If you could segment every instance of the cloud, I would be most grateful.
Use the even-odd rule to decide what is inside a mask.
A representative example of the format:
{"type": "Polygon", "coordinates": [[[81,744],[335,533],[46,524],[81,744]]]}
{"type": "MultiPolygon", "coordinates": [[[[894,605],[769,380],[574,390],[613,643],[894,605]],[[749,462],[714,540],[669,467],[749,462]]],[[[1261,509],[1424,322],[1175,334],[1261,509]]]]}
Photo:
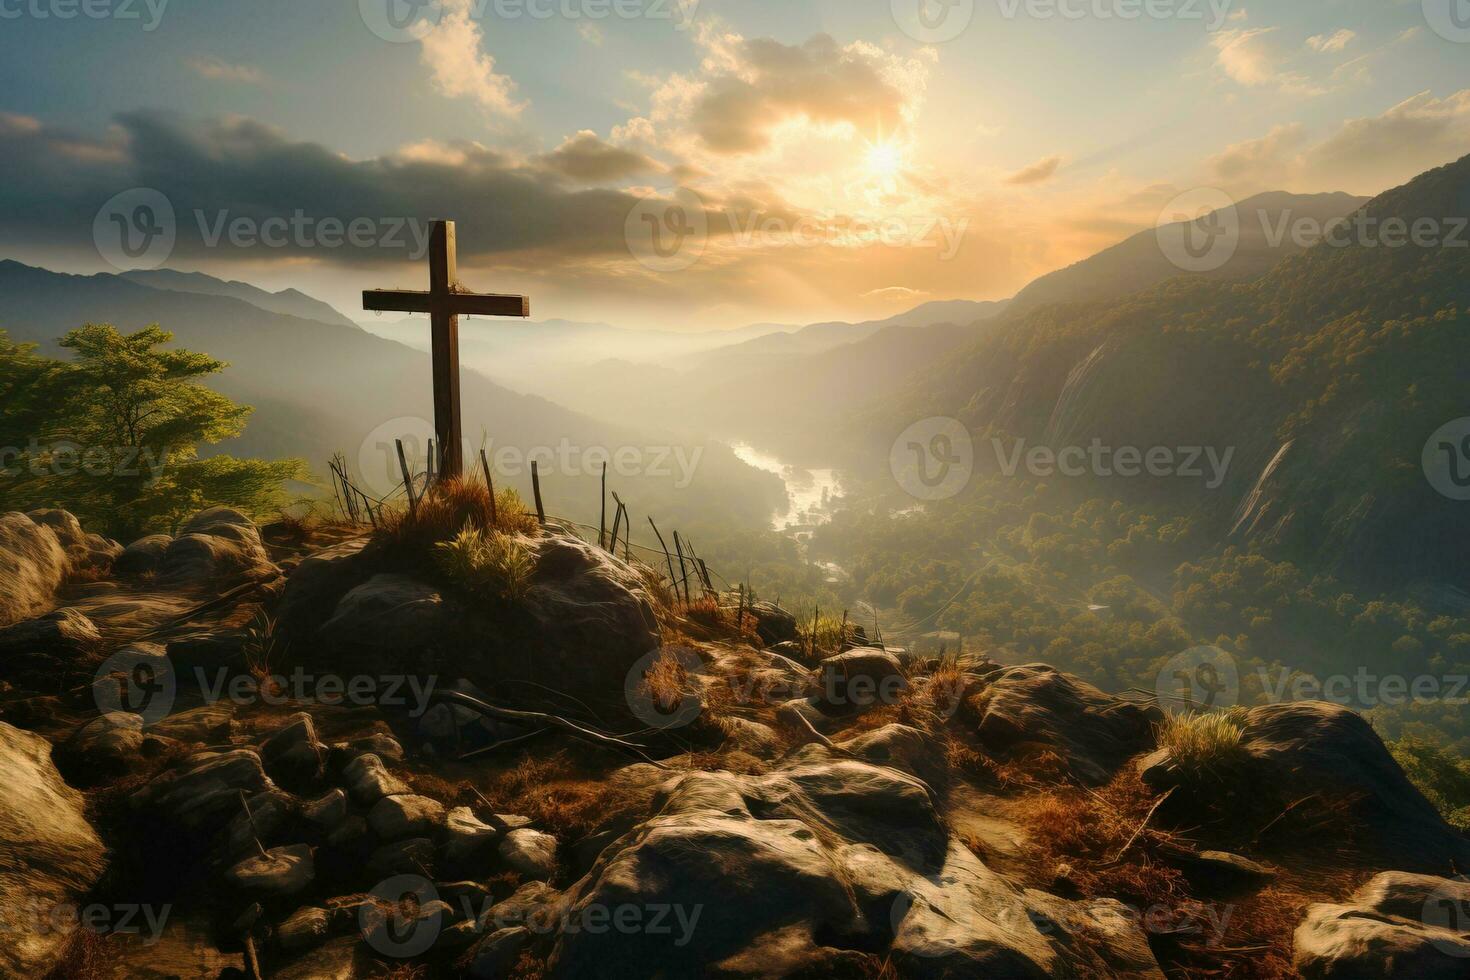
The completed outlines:
{"type": "Polygon", "coordinates": [[[1331,35],[1316,35],[1308,38],[1306,44],[1312,50],[1321,53],[1335,53],[1344,51],[1357,36],[1356,32],[1348,29],[1340,29],[1331,35]]]}
{"type": "Polygon", "coordinates": [[[578,33],[584,40],[596,47],[601,47],[606,39],[603,31],[594,21],[584,20],[578,26],[578,33]]]}
{"type": "Polygon", "coordinates": [[[1043,183],[1051,179],[1057,172],[1063,160],[1061,156],[1053,155],[1042,159],[1006,177],[1004,182],[1013,185],[1029,185],[1043,183]]]}
{"type": "Polygon", "coordinates": [[[893,132],[912,118],[917,91],[901,87],[906,78],[911,84],[914,78],[899,59],[863,42],[841,46],[829,35],[819,34],[800,45],[787,45],[770,38],[747,39],[737,35],[709,32],[703,37],[707,52],[701,79],[670,79],[676,90],[664,92],[664,100],[679,99],[689,104],[689,122],[706,148],[721,155],[760,152],[771,143],[773,131],[793,120],[823,126],[846,125],[862,131],[893,132]]]}
{"type": "Polygon", "coordinates": [[[884,301],[905,302],[923,298],[932,294],[927,291],[901,286],[889,286],[861,293],[860,299],[876,299],[884,301]]]}
{"type": "Polygon", "coordinates": [[[197,74],[206,79],[256,85],[263,84],[267,77],[257,68],[246,65],[228,63],[214,57],[197,56],[187,59],[186,65],[197,74]]]}
{"type": "Polygon", "coordinates": [[[553,152],[542,156],[540,160],[546,168],[572,179],[589,183],[616,181],[641,174],[661,172],[663,167],[645,155],[604,142],[593,131],[583,131],[565,141],[553,152]]]}
{"type": "Polygon", "coordinates": [[[1276,126],[1264,137],[1232,144],[1208,161],[1209,168],[1215,176],[1228,183],[1247,181],[1267,183],[1288,173],[1293,165],[1292,156],[1305,140],[1305,127],[1299,123],[1276,126]]]}
{"type": "Polygon", "coordinates": [[[1312,95],[1321,94],[1321,89],[1312,85],[1303,74],[1286,70],[1284,55],[1277,49],[1274,36],[1278,28],[1248,28],[1220,31],[1212,37],[1211,43],[1216,50],[1216,65],[1233,81],[1247,87],[1273,87],[1289,94],[1312,95]]]}
{"type": "Polygon", "coordinates": [[[431,69],[435,86],[445,97],[468,98],[477,103],[491,116],[514,120],[522,114],[526,104],[515,100],[516,85],[510,78],[495,71],[495,59],[483,51],[483,32],[473,17],[476,0],[443,0],[444,8],[441,20],[420,42],[422,62],[431,69]]]}

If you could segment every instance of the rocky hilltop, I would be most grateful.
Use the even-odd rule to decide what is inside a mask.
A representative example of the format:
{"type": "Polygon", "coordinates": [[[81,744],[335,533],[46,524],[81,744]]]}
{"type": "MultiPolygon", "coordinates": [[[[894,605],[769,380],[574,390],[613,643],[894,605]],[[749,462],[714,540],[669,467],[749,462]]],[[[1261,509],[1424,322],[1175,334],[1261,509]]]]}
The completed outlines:
{"type": "Polygon", "coordinates": [[[850,628],[831,638],[804,635],[788,612],[737,593],[681,599],[662,576],[467,486],[451,485],[380,529],[255,523],[233,510],[209,509],[167,534],[122,545],[88,533],[61,510],[0,516],[0,752],[8,785],[0,804],[0,975],[71,977],[1319,977],[1467,977],[1470,968],[1470,846],[1407,781],[1368,723],[1324,703],[1275,704],[1230,714],[1171,719],[1152,703],[1113,696],[1045,666],[902,658],[850,628]]]}

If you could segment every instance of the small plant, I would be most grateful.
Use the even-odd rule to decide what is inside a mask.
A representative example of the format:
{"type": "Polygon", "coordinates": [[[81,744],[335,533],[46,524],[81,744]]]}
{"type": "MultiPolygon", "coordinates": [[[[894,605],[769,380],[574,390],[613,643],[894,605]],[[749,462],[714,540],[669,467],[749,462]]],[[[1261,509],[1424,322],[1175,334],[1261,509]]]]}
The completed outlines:
{"type": "Polygon", "coordinates": [[[1216,773],[1229,769],[1244,757],[1243,741],[1244,726],[1238,711],[1170,715],[1160,727],[1158,739],[1160,747],[1168,749],[1174,763],[1187,773],[1216,773]]]}
{"type": "Polygon", "coordinates": [[[454,538],[435,545],[434,550],[436,563],[441,573],[454,585],[467,592],[484,598],[509,602],[521,600],[527,595],[535,565],[532,550],[516,538],[498,531],[485,531],[467,524],[454,538]]]}
{"type": "Polygon", "coordinates": [[[260,686],[260,690],[275,695],[274,682],[270,679],[274,676],[273,663],[279,651],[276,633],[276,621],[263,610],[257,613],[247,630],[242,647],[243,658],[247,672],[260,686]]]}

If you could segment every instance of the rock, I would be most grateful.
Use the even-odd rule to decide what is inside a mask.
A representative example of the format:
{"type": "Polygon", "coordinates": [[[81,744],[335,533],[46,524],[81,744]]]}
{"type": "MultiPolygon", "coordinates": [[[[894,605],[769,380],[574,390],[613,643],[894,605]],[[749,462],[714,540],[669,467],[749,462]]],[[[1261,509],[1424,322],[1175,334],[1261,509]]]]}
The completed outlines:
{"type": "Polygon", "coordinates": [[[328,750],[317,738],[315,725],[310,715],[303,712],[292,716],[288,723],[261,745],[261,756],[268,772],[275,780],[292,787],[312,786],[321,777],[328,750]]]}
{"type": "MultiPolygon", "coordinates": [[[[1452,874],[1456,868],[1470,868],[1470,841],[1452,828],[1406,777],[1368,721],[1343,706],[1322,702],[1289,702],[1256,707],[1246,714],[1240,755],[1229,782],[1250,787],[1250,806],[1278,815],[1290,804],[1313,797],[1329,802],[1314,833],[1331,833],[1349,841],[1365,866],[1430,874],[1452,874]]],[[[1164,749],[1140,762],[1146,780],[1157,789],[1177,784],[1179,778],[1164,749]]],[[[1190,790],[1195,797],[1219,790],[1226,781],[1214,778],[1190,790]]],[[[1244,804],[1236,802],[1228,810],[1235,820],[1244,804]]]]}
{"type": "Polygon", "coordinates": [[[121,578],[137,578],[155,573],[173,539],[169,534],[153,534],[141,538],[124,548],[113,563],[112,569],[114,574],[121,578]]]}
{"type": "Polygon", "coordinates": [[[1412,977],[1427,980],[1463,980],[1470,972],[1470,881],[1391,872],[1378,875],[1344,904],[1323,904],[1310,907],[1305,920],[1295,932],[1295,967],[1308,980],[1323,978],[1412,977]]]}
{"type": "Polygon", "coordinates": [[[313,853],[309,845],[300,844],[291,846],[272,848],[262,855],[258,854],[241,861],[226,872],[225,879],[228,884],[248,892],[272,896],[286,896],[296,894],[310,885],[315,876],[313,853]]]}
{"type": "Polygon", "coordinates": [[[370,831],[365,817],[358,815],[350,815],[328,833],[327,844],[335,850],[349,854],[361,851],[368,845],[370,838],[370,831]]]}
{"type": "Polygon", "coordinates": [[[328,645],[344,649],[355,649],[372,663],[387,662],[394,654],[412,656],[437,638],[455,633],[455,619],[438,589],[407,576],[395,574],[379,574],[349,591],[338,604],[332,616],[320,629],[321,641],[328,645]]]}
{"type": "MultiPolygon", "coordinates": [[[[229,701],[221,701],[196,708],[175,712],[148,727],[148,733],[186,743],[219,744],[229,741],[235,708],[229,701]]],[[[139,644],[130,645],[129,650],[154,649],[158,657],[165,657],[163,649],[155,644],[139,644]]]]}
{"type": "Polygon", "coordinates": [[[201,752],[187,758],[174,768],[161,773],[135,793],[129,801],[133,807],[145,810],[180,829],[209,835],[241,813],[241,795],[252,796],[274,787],[264,772],[259,756],[252,750],[238,749],[222,753],[201,752]]]}
{"type": "Polygon", "coordinates": [[[818,690],[814,697],[829,708],[844,711],[864,708],[876,704],[893,704],[908,686],[901,664],[893,654],[876,648],[859,648],[825,659],[812,676],[818,690]]]}
{"type": "Polygon", "coordinates": [[[466,873],[478,873],[487,869],[490,857],[495,853],[497,843],[501,836],[501,831],[479,820],[469,807],[458,807],[448,811],[445,821],[445,858],[448,865],[466,873]]]}
{"type": "Polygon", "coordinates": [[[1277,873],[1263,865],[1239,855],[1219,850],[1204,850],[1196,852],[1167,853],[1166,857],[1183,871],[1190,882],[1198,888],[1214,893],[1242,891],[1260,887],[1274,878],[1277,873]]]}
{"type": "Polygon", "coordinates": [[[0,722],[0,770],[4,775],[4,792],[0,794],[0,919],[19,914],[18,920],[0,924],[0,976],[45,976],[57,962],[70,937],[71,929],[53,927],[48,917],[29,914],[38,910],[54,910],[75,906],[97,882],[105,869],[106,857],[102,842],[85,817],[85,797],[64,782],[51,760],[51,745],[44,739],[0,722]]]}
{"type": "Polygon", "coordinates": [[[371,754],[377,755],[381,759],[400,762],[404,759],[404,750],[398,740],[387,733],[376,732],[368,736],[356,739],[348,743],[349,752],[354,755],[371,754]]]}
{"type": "Polygon", "coordinates": [[[497,848],[501,859],[508,868],[531,880],[546,881],[554,877],[558,868],[557,842],[554,836],[527,828],[508,831],[497,848]]]}
{"type": "Polygon", "coordinates": [[[971,701],[979,716],[978,737],[988,748],[1008,750],[1024,745],[1045,747],[1059,754],[1077,779],[1094,786],[1106,783],[1128,759],[1153,747],[1155,726],[1163,720],[1157,708],[1143,707],[1107,694],[1089,684],[1042,664],[1004,668],[992,674],[987,685],[971,701]]]}
{"type": "Polygon", "coordinates": [[[278,614],[278,622],[287,632],[309,634],[328,619],[346,594],[370,577],[370,556],[362,555],[369,540],[365,537],[339,544],[307,556],[291,572],[284,590],[278,614]]]}
{"type": "Polygon", "coordinates": [[[913,727],[897,724],[890,724],[836,744],[842,749],[877,765],[889,766],[918,777],[931,785],[942,782],[948,776],[943,747],[938,744],[935,738],[913,727]]]}
{"type": "Polygon", "coordinates": [[[557,927],[566,900],[562,893],[543,882],[533,881],[521,885],[511,896],[487,910],[477,920],[482,933],[493,933],[502,929],[524,926],[537,935],[548,935],[557,927]]]}
{"type": "MultiPolygon", "coordinates": [[[[178,980],[188,978],[242,977],[246,975],[243,953],[238,951],[226,953],[219,948],[214,927],[206,914],[193,910],[169,909],[173,913],[162,917],[161,930],[156,930],[146,923],[134,934],[116,933],[106,936],[102,952],[102,972],[93,975],[118,980],[178,980]]],[[[154,916],[161,916],[161,910],[154,910],[154,916]]],[[[282,974],[272,973],[273,980],[282,974]]]]}
{"type": "Polygon", "coordinates": [[[37,524],[25,514],[13,512],[0,515],[0,627],[5,627],[43,613],[53,605],[55,592],[68,574],[69,566],[65,550],[52,529],[37,524]]]}
{"type": "Polygon", "coordinates": [[[353,980],[358,977],[371,975],[371,958],[363,954],[358,936],[347,936],[333,939],[303,954],[296,959],[271,971],[271,980],[353,980]]]}
{"type": "MultiPolygon", "coordinates": [[[[116,712],[137,713],[144,717],[145,726],[166,723],[176,687],[176,676],[173,664],[160,644],[139,641],[120,648],[100,666],[92,685],[93,701],[104,714],[116,712]]],[[[168,737],[166,727],[154,730],[160,737],[168,737]]]]}
{"type": "Polygon", "coordinates": [[[435,849],[433,841],[426,838],[415,838],[386,844],[374,851],[368,859],[367,869],[371,877],[382,880],[399,875],[417,875],[432,879],[435,865],[435,849]]]}
{"type": "Polygon", "coordinates": [[[169,543],[155,568],[158,579],[176,587],[227,587],[249,581],[276,578],[280,572],[269,558],[256,527],[250,519],[237,511],[222,506],[199,513],[181,528],[179,536],[169,543]]]}
{"type": "Polygon", "coordinates": [[[271,844],[280,832],[288,826],[297,810],[297,803],[290,795],[271,788],[267,791],[245,799],[244,803],[236,808],[235,814],[216,837],[213,849],[231,864],[246,855],[258,852],[259,846],[271,844]]]}
{"type": "Polygon", "coordinates": [[[796,641],[799,635],[797,623],[794,615],[765,600],[743,601],[738,591],[721,593],[720,606],[733,612],[743,606],[746,615],[754,618],[756,634],[764,645],[771,646],[796,641]]]}
{"type": "Polygon", "coordinates": [[[275,936],[277,943],[285,950],[296,950],[319,944],[327,937],[331,922],[330,914],[324,909],[309,907],[305,907],[294,913],[276,929],[275,936]]]}
{"type": "Polygon", "coordinates": [[[325,831],[330,831],[340,825],[349,815],[349,805],[347,795],[342,789],[338,788],[307,804],[303,810],[303,818],[325,831]]]}
{"type": "Polygon", "coordinates": [[[31,656],[42,655],[71,662],[101,647],[102,637],[95,624],[78,610],[69,607],[56,610],[38,618],[23,621],[0,630],[0,660],[21,655],[31,656]]]}
{"type": "Polygon", "coordinates": [[[367,754],[358,757],[347,765],[343,773],[351,798],[359,805],[367,808],[386,796],[409,793],[408,785],[388,772],[381,759],[375,755],[367,754]]]}
{"type": "Polygon", "coordinates": [[[116,774],[128,771],[132,766],[142,761],[141,753],[145,737],[143,732],[144,720],[141,715],[125,712],[108,712],[81,727],[68,741],[63,748],[65,757],[78,767],[89,771],[116,774]]]}
{"type": "Polygon", "coordinates": [[[437,801],[426,797],[406,794],[385,797],[375,804],[368,815],[369,826],[377,837],[385,842],[398,840],[408,837],[430,837],[444,824],[446,817],[445,808],[437,801]]]}
{"type": "Polygon", "coordinates": [[[475,980],[497,980],[509,976],[521,953],[533,937],[529,930],[523,927],[511,927],[499,930],[484,938],[475,949],[469,968],[468,975],[475,980]]]}

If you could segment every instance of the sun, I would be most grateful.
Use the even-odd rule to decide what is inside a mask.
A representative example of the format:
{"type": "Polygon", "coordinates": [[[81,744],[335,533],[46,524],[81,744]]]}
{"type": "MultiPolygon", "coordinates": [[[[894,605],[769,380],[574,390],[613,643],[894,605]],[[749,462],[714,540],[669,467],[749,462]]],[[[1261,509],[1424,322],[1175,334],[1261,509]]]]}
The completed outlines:
{"type": "Polygon", "coordinates": [[[897,143],[883,141],[869,144],[866,155],[866,166],[871,174],[878,177],[895,177],[903,167],[904,159],[903,150],[897,143]]]}

